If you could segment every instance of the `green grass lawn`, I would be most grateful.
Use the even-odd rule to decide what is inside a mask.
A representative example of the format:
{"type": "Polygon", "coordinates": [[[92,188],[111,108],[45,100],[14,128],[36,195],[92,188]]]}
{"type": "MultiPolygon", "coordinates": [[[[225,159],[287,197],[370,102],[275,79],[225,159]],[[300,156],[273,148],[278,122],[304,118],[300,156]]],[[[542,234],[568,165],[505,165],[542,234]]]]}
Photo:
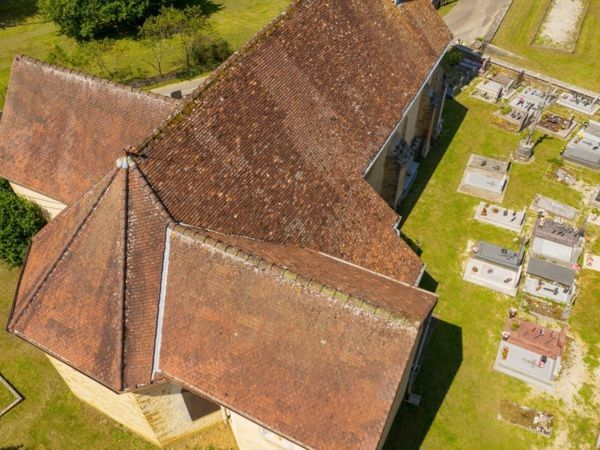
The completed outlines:
{"type": "Polygon", "coordinates": [[[577,42],[575,51],[571,53],[546,49],[536,45],[530,45],[533,39],[539,24],[542,20],[546,6],[551,0],[514,0],[492,43],[521,57],[522,58],[505,58],[516,64],[548,75],[573,84],[599,92],[600,88],[600,65],[597,60],[600,53],[600,0],[590,0],[589,9],[582,25],[581,33],[577,42]]]}
{"type": "Polygon", "coordinates": [[[2,384],[0,384],[0,411],[9,406],[15,399],[12,393],[2,384]]]}
{"type": "MultiPolygon", "coordinates": [[[[508,308],[519,305],[520,301],[462,281],[462,272],[469,240],[482,239],[502,245],[517,246],[511,241],[516,234],[473,220],[474,211],[479,199],[455,192],[471,152],[506,159],[518,143],[520,136],[489,125],[494,106],[461,94],[455,101],[448,101],[445,112],[445,128],[428,159],[420,166],[420,174],[400,213],[405,217],[403,232],[421,246],[429,275],[428,286],[436,286],[440,299],[436,312],[442,321],[435,330],[417,381],[416,392],[423,395],[421,407],[403,406],[387,443],[387,448],[413,448],[440,449],[445,448],[480,449],[484,442],[487,449],[526,449],[550,445],[557,436],[569,443],[568,448],[590,448],[598,432],[596,424],[600,423],[599,406],[589,402],[589,387],[574,399],[583,404],[586,396],[588,406],[576,412],[564,407],[563,401],[546,394],[536,393],[524,383],[492,370],[508,308]],[[550,440],[498,420],[496,416],[502,399],[512,401],[555,414],[556,422],[553,436],[550,440]]],[[[545,138],[535,149],[535,163],[528,165],[512,165],[504,206],[520,209],[530,204],[535,194],[540,193],[581,208],[581,194],[567,187],[544,178],[549,159],[557,157],[565,141],[545,138]]],[[[571,334],[581,338],[587,347],[586,370],[588,374],[600,364],[600,273],[584,271],[580,279],[583,288],[570,319],[571,334]]],[[[578,176],[590,182],[600,183],[600,174],[584,169],[577,169],[578,176]]],[[[599,238],[600,230],[588,227],[591,237],[599,238]]]]}
{"type": "MultiPolygon", "coordinates": [[[[0,4],[0,111],[4,102],[2,94],[6,92],[12,60],[15,54],[24,54],[44,60],[53,49],[56,44],[71,52],[76,46],[75,40],[58,35],[56,25],[45,21],[36,13],[35,0],[8,0],[0,4]]],[[[215,30],[236,49],[281,12],[288,3],[288,0],[214,0],[223,8],[211,17],[215,30]]],[[[157,75],[155,69],[145,61],[152,61],[151,51],[138,40],[130,37],[118,40],[115,46],[103,56],[109,67],[120,67],[132,78],[145,78],[157,75]]],[[[182,63],[181,51],[174,42],[166,53],[163,71],[165,73],[178,69],[182,63]]],[[[95,75],[106,76],[99,68],[92,66],[85,69],[95,75]]]]}

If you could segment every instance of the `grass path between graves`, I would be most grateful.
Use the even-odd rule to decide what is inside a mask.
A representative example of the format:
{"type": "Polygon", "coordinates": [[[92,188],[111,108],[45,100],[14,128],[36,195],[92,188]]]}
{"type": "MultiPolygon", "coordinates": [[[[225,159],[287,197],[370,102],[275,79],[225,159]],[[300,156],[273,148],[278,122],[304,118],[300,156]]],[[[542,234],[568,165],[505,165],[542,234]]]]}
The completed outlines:
{"type": "MultiPolygon", "coordinates": [[[[566,393],[572,408],[565,407],[566,400],[531,389],[524,383],[492,370],[508,308],[519,305],[520,301],[462,281],[462,272],[469,240],[482,239],[501,245],[512,245],[516,234],[473,220],[474,211],[480,200],[455,192],[470,154],[474,152],[505,160],[516,146],[521,136],[490,125],[491,114],[497,107],[462,94],[454,101],[448,101],[445,112],[445,128],[429,157],[421,166],[419,176],[400,213],[406,218],[402,231],[422,248],[422,258],[427,264],[426,285],[435,286],[440,298],[436,313],[441,320],[434,333],[419,375],[415,391],[424,396],[420,407],[402,406],[386,446],[391,449],[410,448],[438,449],[443,448],[480,449],[484,442],[487,450],[543,448],[568,442],[570,448],[590,448],[597,437],[600,420],[600,371],[600,272],[584,271],[580,278],[583,289],[569,321],[571,333],[585,349],[585,361],[567,356],[567,364],[577,364],[586,377],[586,382],[576,387],[575,393],[566,393]],[[553,437],[548,439],[498,420],[497,415],[502,400],[508,400],[554,414],[556,418],[553,437]]],[[[540,193],[578,207],[583,207],[581,193],[543,177],[552,158],[556,158],[566,142],[548,137],[535,147],[535,163],[528,165],[513,165],[503,206],[520,209],[530,204],[535,194],[540,193]]],[[[577,168],[576,175],[588,182],[600,184],[600,174],[577,168]]],[[[589,226],[590,237],[598,240],[600,229],[589,226]]],[[[531,215],[528,221],[529,230],[532,225],[531,215]]]]}
{"type": "Polygon", "coordinates": [[[581,31],[575,49],[572,53],[547,49],[531,44],[545,13],[546,7],[552,0],[514,0],[492,43],[519,56],[515,58],[501,57],[518,65],[600,93],[600,65],[598,59],[600,55],[600,0],[589,0],[589,5],[586,16],[581,26],[581,31]]]}

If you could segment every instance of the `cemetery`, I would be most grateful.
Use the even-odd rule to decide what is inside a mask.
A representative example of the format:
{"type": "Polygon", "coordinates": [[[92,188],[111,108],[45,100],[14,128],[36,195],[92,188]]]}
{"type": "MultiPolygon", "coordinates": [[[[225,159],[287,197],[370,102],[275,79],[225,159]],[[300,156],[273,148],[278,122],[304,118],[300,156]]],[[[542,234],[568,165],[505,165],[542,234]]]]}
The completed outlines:
{"type": "Polygon", "coordinates": [[[500,343],[494,365],[494,369],[532,385],[545,390],[553,390],[561,370],[561,363],[567,340],[567,327],[565,326],[559,331],[517,318],[509,318],[506,323],[501,335],[500,343]]]}
{"type": "Polygon", "coordinates": [[[590,120],[587,125],[578,132],[568,144],[563,153],[563,158],[576,164],[591,168],[591,169],[600,170],[600,123],[592,120],[590,120]]]}
{"type": "Polygon", "coordinates": [[[474,154],[472,154],[465,169],[460,183],[458,188],[458,192],[496,202],[502,202],[509,179],[508,173],[510,166],[509,162],[474,154]]]}
{"type": "Polygon", "coordinates": [[[515,251],[500,247],[480,240],[471,250],[471,256],[468,261],[466,267],[463,277],[465,281],[482,286],[507,295],[512,296],[516,295],[518,283],[521,275],[524,250],[515,251]]]}

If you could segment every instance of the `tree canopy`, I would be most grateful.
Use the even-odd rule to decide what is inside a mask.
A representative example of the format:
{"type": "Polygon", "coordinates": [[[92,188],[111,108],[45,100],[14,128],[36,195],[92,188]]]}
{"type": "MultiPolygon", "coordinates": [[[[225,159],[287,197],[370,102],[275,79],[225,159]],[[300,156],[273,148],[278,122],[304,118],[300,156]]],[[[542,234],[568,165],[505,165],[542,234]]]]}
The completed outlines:
{"type": "Polygon", "coordinates": [[[9,266],[18,266],[22,264],[31,238],[46,222],[41,209],[38,205],[16,195],[12,190],[9,184],[6,180],[0,179],[0,259],[4,260],[9,266]]]}
{"type": "Polygon", "coordinates": [[[150,16],[157,13],[163,5],[171,2],[168,0],[38,0],[38,6],[43,14],[58,25],[62,33],[81,40],[85,40],[108,34],[120,28],[137,26],[150,16]]]}

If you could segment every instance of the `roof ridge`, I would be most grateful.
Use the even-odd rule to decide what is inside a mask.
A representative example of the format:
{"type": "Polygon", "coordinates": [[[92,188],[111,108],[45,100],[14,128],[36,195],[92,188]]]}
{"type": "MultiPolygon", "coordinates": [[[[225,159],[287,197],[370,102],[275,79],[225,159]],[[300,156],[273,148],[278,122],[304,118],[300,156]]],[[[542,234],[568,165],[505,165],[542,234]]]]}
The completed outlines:
{"type": "Polygon", "coordinates": [[[133,157],[132,159],[133,164],[129,165],[129,169],[133,171],[132,175],[136,174],[135,175],[136,179],[146,194],[151,198],[152,202],[158,211],[161,216],[167,221],[167,225],[174,224],[175,221],[170,213],[167,209],[164,204],[151,185],[144,174],[140,169],[137,163],[133,157]]]}
{"type": "MultiPolygon", "coordinates": [[[[93,213],[97,208],[99,204],[104,197],[109,187],[114,180],[117,174],[117,170],[115,167],[107,176],[106,184],[93,202],[93,207],[88,211],[70,236],[65,244],[58,253],[58,257],[46,271],[43,276],[39,279],[25,301],[25,305],[17,315],[11,322],[11,328],[14,329],[17,324],[25,313],[33,303],[34,299],[56,269],[58,265],[64,258],[64,256],[82,229],[89,221],[93,213]]],[[[81,197],[75,205],[79,203],[84,197],[81,197]]]]}
{"type": "Polygon", "coordinates": [[[14,61],[23,61],[38,67],[48,68],[59,72],[65,74],[71,75],[95,82],[99,84],[113,88],[123,92],[145,95],[146,96],[158,100],[164,101],[165,103],[180,104],[184,103],[179,99],[155,93],[156,92],[146,91],[126,84],[120,83],[68,67],[50,63],[26,55],[18,54],[14,56],[14,61]]]}
{"type": "Polygon", "coordinates": [[[167,127],[174,123],[178,123],[184,116],[188,116],[195,108],[195,102],[201,94],[209,89],[214,83],[218,81],[226,75],[240,59],[242,60],[246,57],[248,53],[252,52],[262,40],[268,37],[281,26],[285,19],[290,17],[304,0],[292,0],[284,10],[254,35],[206,77],[206,79],[194,90],[186,101],[184,101],[180,110],[176,111],[169,117],[165,121],[155,132],[137,146],[135,148],[140,154],[154,142],[160,138],[167,127]]]}
{"type": "Polygon", "coordinates": [[[313,278],[306,277],[283,266],[275,264],[263,257],[247,252],[236,246],[214,239],[201,230],[193,227],[176,223],[170,226],[172,230],[188,238],[199,242],[238,259],[245,261],[262,270],[276,274],[287,280],[309,288],[332,299],[340,301],[345,304],[350,304],[363,311],[394,323],[408,329],[414,329],[420,322],[390,311],[387,309],[362,298],[354,296],[343,291],[325,284],[313,278]]]}

